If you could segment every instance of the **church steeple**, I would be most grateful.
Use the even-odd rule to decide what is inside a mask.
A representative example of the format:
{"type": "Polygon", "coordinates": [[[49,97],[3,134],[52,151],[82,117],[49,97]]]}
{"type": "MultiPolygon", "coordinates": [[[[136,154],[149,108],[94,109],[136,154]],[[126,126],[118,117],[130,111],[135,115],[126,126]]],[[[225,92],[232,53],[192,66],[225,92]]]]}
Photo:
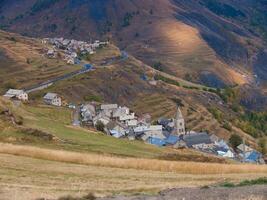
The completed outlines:
{"type": "Polygon", "coordinates": [[[181,111],[179,107],[178,106],[176,116],[176,120],[179,119],[184,119],[181,111]]]}
{"type": "Polygon", "coordinates": [[[183,116],[181,111],[179,107],[177,107],[177,110],[175,122],[175,131],[177,135],[184,135],[185,133],[185,124],[183,116]]]}

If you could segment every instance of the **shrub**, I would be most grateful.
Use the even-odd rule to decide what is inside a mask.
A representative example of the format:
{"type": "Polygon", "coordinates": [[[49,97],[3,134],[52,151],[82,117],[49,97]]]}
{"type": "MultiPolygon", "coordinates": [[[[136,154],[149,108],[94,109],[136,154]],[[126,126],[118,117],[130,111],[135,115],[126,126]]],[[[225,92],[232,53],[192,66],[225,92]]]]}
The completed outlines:
{"type": "Polygon", "coordinates": [[[122,27],[126,27],[130,25],[130,22],[133,17],[133,14],[127,12],[124,16],[123,21],[122,27]]]}
{"type": "Polygon", "coordinates": [[[32,6],[31,10],[31,14],[33,14],[37,12],[41,11],[48,8],[60,0],[37,0],[35,4],[32,6]]]}
{"type": "Polygon", "coordinates": [[[14,37],[10,37],[9,40],[15,42],[17,42],[17,39],[14,37]]]}
{"type": "Polygon", "coordinates": [[[238,148],[236,147],[238,146],[242,143],[242,139],[239,135],[235,134],[231,135],[231,136],[229,140],[230,145],[234,148],[238,148]]]}
{"type": "Polygon", "coordinates": [[[208,110],[214,117],[214,118],[220,122],[223,120],[223,113],[218,109],[214,107],[210,107],[212,108],[208,108],[208,110]]]}
{"type": "Polygon", "coordinates": [[[223,187],[232,188],[230,187],[234,187],[236,186],[232,183],[228,182],[225,182],[223,183],[219,186],[223,187]]]}
{"type": "Polygon", "coordinates": [[[104,130],[105,126],[104,126],[103,122],[99,121],[97,121],[96,125],[96,129],[99,131],[104,132],[104,130]]]}
{"type": "Polygon", "coordinates": [[[159,61],[153,64],[153,68],[160,71],[163,71],[163,64],[159,61]]]}
{"type": "Polygon", "coordinates": [[[185,76],[185,80],[192,82],[193,80],[193,76],[192,75],[187,73],[185,76]]]}
{"type": "Polygon", "coordinates": [[[155,78],[156,80],[160,80],[166,83],[178,86],[179,87],[180,87],[180,83],[172,79],[170,79],[160,75],[156,75],[155,78]]]}
{"type": "Polygon", "coordinates": [[[4,84],[5,89],[8,89],[13,88],[13,89],[17,88],[18,85],[17,82],[13,81],[15,80],[12,80],[8,81],[8,82],[4,84]]]}
{"type": "Polygon", "coordinates": [[[84,98],[85,101],[89,101],[102,102],[102,97],[101,96],[93,95],[88,95],[84,97],[84,98]]]}
{"type": "Polygon", "coordinates": [[[240,10],[235,8],[230,5],[223,3],[220,2],[216,0],[207,0],[202,2],[202,4],[208,8],[211,11],[219,15],[232,18],[240,17],[244,17],[247,15],[240,10]]]}
{"type": "Polygon", "coordinates": [[[77,197],[67,196],[59,198],[58,200],[94,200],[97,198],[92,194],[91,193],[83,197],[79,198],[77,197]]]}
{"type": "Polygon", "coordinates": [[[260,178],[252,180],[246,180],[241,182],[236,186],[243,186],[258,185],[266,185],[267,183],[267,177],[262,177],[264,178],[260,178]]]}
{"type": "Polygon", "coordinates": [[[230,123],[226,122],[223,124],[223,128],[229,131],[232,131],[232,125],[231,127],[230,123]]]}
{"type": "Polygon", "coordinates": [[[141,35],[137,32],[136,31],[135,36],[136,38],[140,36],[141,35]]]}
{"type": "Polygon", "coordinates": [[[259,138],[258,146],[259,144],[260,152],[264,155],[266,155],[267,153],[267,140],[265,138],[261,138],[260,140],[259,138]]]}

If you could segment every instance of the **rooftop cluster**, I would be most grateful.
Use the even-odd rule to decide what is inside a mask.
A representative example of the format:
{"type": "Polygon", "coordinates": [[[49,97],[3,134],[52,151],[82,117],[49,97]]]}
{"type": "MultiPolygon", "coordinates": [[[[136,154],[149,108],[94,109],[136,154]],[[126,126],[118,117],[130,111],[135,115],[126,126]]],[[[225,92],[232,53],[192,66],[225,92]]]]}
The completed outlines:
{"type": "Polygon", "coordinates": [[[261,154],[252,148],[240,148],[243,144],[234,149],[229,146],[225,140],[219,138],[215,135],[211,135],[205,132],[185,131],[185,121],[181,111],[178,107],[176,117],[172,119],[161,118],[152,124],[151,115],[147,114],[140,116],[136,116],[135,113],[131,112],[129,108],[125,106],[122,107],[116,104],[105,104],[99,105],[94,103],[90,103],[80,106],[81,117],[84,125],[93,126],[100,131],[104,132],[108,135],[118,138],[126,138],[130,140],[141,140],[147,143],[161,147],[168,146],[175,148],[191,148],[203,152],[243,162],[256,163],[264,163],[264,161],[261,154]]]}
{"type": "Polygon", "coordinates": [[[48,44],[53,46],[47,50],[47,56],[51,58],[53,58],[57,57],[57,53],[60,51],[65,53],[64,54],[63,59],[69,64],[79,64],[82,57],[88,57],[88,55],[91,55],[95,53],[96,49],[109,44],[109,42],[102,42],[98,40],[97,40],[93,42],[89,42],[65,39],[63,38],[46,38],[42,40],[43,45],[44,44],[48,44]]]}

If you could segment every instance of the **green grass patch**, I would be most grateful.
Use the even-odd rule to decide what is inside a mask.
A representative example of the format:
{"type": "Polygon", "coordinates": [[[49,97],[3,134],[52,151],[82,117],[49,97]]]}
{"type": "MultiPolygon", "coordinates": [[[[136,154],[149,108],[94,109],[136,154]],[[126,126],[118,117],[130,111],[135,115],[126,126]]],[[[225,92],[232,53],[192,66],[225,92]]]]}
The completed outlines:
{"type": "Polygon", "coordinates": [[[234,183],[227,182],[222,183],[220,186],[223,187],[231,188],[236,186],[235,185],[234,183]]]}
{"type": "Polygon", "coordinates": [[[267,185],[267,177],[262,177],[264,178],[260,178],[252,180],[246,180],[241,182],[236,186],[244,186],[259,185],[267,185]]]}
{"type": "MultiPolygon", "coordinates": [[[[57,108],[46,106],[25,106],[25,108],[28,113],[24,120],[25,122],[25,126],[32,128],[41,130],[49,133],[54,135],[64,141],[63,143],[55,143],[51,144],[51,148],[61,149],[80,152],[90,152],[123,156],[138,157],[151,158],[155,158],[162,157],[169,150],[155,147],[156,146],[148,145],[140,141],[130,141],[127,139],[118,139],[99,133],[91,132],[88,130],[80,128],[75,128],[71,126],[71,110],[64,108],[57,108]]],[[[38,143],[34,145],[42,147],[47,147],[48,144],[38,143]]]]}
{"type": "Polygon", "coordinates": [[[84,97],[85,102],[86,101],[89,101],[102,102],[103,100],[101,96],[95,95],[88,95],[84,97]]]}
{"type": "Polygon", "coordinates": [[[225,187],[229,188],[236,187],[251,186],[256,185],[267,185],[267,177],[263,177],[261,178],[250,180],[245,180],[237,184],[231,183],[229,182],[225,182],[220,185],[221,187],[225,187]]]}
{"type": "Polygon", "coordinates": [[[155,76],[156,81],[157,80],[160,80],[169,84],[178,86],[179,87],[182,85],[178,82],[172,79],[167,78],[158,74],[158,75],[155,76]]]}

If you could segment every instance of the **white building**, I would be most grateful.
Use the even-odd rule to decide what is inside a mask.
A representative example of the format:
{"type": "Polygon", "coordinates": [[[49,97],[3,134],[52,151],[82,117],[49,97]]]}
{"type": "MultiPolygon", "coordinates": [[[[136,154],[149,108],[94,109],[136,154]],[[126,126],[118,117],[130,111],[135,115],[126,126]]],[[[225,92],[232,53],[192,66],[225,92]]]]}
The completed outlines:
{"type": "Polygon", "coordinates": [[[107,127],[107,125],[110,121],[110,119],[106,116],[105,116],[100,113],[101,114],[99,114],[93,118],[93,122],[94,126],[96,126],[98,122],[99,121],[103,123],[105,127],[106,125],[107,127]]]}
{"type": "Polygon", "coordinates": [[[130,113],[130,109],[126,107],[119,107],[113,111],[113,116],[112,114],[113,118],[119,118],[120,116],[129,115],[130,113]]]}
{"type": "Polygon", "coordinates": [[[165,139],[165,137],[163,133],[163,126],[161,125],[153,125],[149,126],[139,126],[134,128],[134,133],[139,134],[143,134],[142,139],[145,140],[148,138],[151,137],[162,139],[165,139]],[[144,139],[145,137],[146,139],[144,139]]]}
{"type": "Polygon", "coordinates": [[[83,117],[83,121],[88,122],[86,121],[91,121],[94,119],[92,118],[96,116],[96,113],[95,106],[90,104],[86,104],[88,105],[83,105],[81,108],[81,116],[83,117]]]}
{"type": "Polygon", "coordinates": [[[135,118],[135,113],[130,113],[132,114],[124,115],[123,115],[119,117],[119,121],[124,122],[131,120],[134,120],[135,118]]]}
{"type": "Polygon", "coordinates": [[[28,101],[28,94],[22,90],[10,89],[9,89],[4,96],[5,98],[12,99],[16,99],[24,101],[28,101]]]}
{"type": "Polygon", "coordinates": [[[163,133],[163,126],[161,125],[152,125],[148,127],[145,131],[145,135],[150,137],[162,139],[165,139],[165,137],[163,133]]]}
{"type": "Polygon", "coordinates": [[[101,110],[113,110],[118,108],[118,105],[116,104],[102,104],[101,106],[101,110]]]}
{"type": "Polygon", "coordinates": [[[218,155],[222,156],[223,157],[230,158],[234,158],[235,156],[233,152],[229,149],[229,150],[226,151],[228,152],[221,151],[217,151],[218,155]]]}
{"type": "Polygon", "coordinates": [[[43,98],[45,103],[49,105],[60,106],[62,105],[62,101],[60,96],[58,94],[54,93],[47,93],[43,98]]]}
{"type": "Polygon", "coordinates": [[[51,58],[54,58],[55,56],[55,51],[53,49],[49,49],[47,53],[47,56],[51,58]]]}
{"type": "Polygon", "coordinates": [[[128,127],[136,127],[138,123],[138,121],[134,119],[135,120],[130,120],[126,122],[126,123],[128,127]]]}

